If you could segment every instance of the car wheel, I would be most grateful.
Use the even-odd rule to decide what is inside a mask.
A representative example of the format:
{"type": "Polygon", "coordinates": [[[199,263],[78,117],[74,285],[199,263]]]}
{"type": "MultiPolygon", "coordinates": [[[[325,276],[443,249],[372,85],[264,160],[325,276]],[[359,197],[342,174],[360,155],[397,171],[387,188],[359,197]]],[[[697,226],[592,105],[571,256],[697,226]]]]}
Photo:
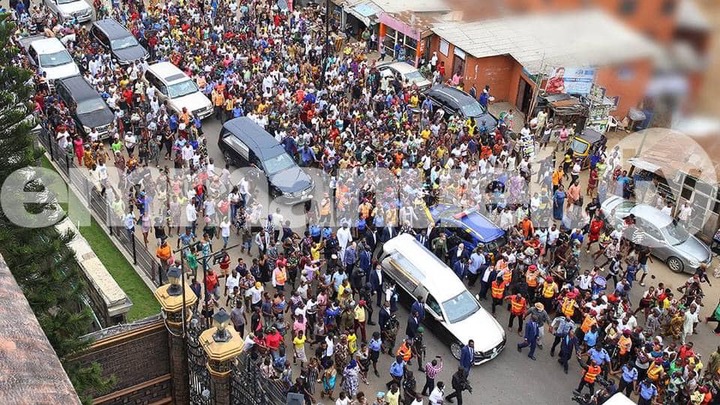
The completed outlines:
{"type": "Polygon", "coordinates": [[[682,262],[679,258],[675,257],[670,257],[667,261],[668,266],[673,272],[678,273],[682,273],[684,268],[684,266],[682,262]]]}
{"type": "Polygon", "coordinates": [[[455,342],[451,344],[450,349],[453,356],[456,360],[460,360],[461,356],[462,346],[460,342],[455,342]]]}

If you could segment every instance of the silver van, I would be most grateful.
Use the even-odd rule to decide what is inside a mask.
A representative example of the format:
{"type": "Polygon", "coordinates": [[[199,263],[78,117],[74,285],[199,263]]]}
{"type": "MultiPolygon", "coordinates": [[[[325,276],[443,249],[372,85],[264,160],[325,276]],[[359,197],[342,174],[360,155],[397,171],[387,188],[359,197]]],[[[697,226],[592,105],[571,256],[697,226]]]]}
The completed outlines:
{"type": "Polygon", "coordinates": [[[456,359],[460,359],[461,348],[472,339],[475,344],[474,364],[478,365],[493,359],[502,351],[506,343],[506,336],[503,327],[481,305],[449,267],[409,234],[402,234],[385,243],[380,261],[384,274],[397,283],[398,287],[412,297],[424,297],[426,314],[425,319],[426,324],[442,341],[450,343],[451,352],[456,359]]]}

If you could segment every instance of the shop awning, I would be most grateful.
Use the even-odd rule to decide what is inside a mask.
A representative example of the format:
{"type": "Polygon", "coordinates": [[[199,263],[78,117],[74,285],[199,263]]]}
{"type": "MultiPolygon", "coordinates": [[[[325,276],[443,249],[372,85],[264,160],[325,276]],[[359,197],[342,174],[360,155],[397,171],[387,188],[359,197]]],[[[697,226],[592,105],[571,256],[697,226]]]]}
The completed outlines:
{"type": "Polygon", "coordinates": [[[369,3],[360,3],[346,9],[347,13],[352,15],[355,17],[368,27],[376,23],[376,16],[379,11],[376,7],[369,3]]]}

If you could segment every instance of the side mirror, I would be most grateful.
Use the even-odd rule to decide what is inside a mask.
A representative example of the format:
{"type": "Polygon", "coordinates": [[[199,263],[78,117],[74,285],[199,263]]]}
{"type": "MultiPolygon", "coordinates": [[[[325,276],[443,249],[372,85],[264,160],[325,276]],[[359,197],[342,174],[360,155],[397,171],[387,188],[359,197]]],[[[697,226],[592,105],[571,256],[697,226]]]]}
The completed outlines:
{"type": "Polygon", "coordinates": [[[434,316],[435,321],[439,322],[443,322],[444,320],[442,316],[434,316]]]}

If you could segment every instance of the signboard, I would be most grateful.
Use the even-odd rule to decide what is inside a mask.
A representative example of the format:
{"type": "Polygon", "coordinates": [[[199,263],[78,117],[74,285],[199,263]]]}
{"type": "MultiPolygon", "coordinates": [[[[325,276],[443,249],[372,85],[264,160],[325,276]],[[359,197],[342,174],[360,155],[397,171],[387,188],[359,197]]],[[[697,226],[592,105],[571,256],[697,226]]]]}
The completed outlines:
{"type": "Polygon", "coordinates": [[[590,93],[595,77],[596,69],[592,68],[574,68],[559,67],[551,69],[548,73],[549,77],[546,83],[545,90],[547,94],[558,94],[563,93],[585,95],[590,93]]]}

